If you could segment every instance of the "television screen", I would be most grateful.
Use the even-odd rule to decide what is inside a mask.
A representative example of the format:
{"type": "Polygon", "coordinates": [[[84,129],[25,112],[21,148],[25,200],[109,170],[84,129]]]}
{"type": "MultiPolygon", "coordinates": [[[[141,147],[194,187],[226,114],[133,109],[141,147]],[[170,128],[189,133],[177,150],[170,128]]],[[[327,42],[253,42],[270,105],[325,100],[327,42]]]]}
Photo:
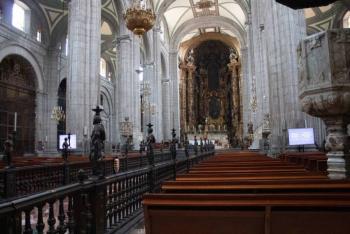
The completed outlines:
{"type": "MultiPolygon", "coordinates": [[[[76,149],[76,135],[71,134],[70,137],[70,145],[69,149],[76,149]]],[[[60,135],[59,138],[59,149],[61,149],[62,151],[63,147],[62,148],[64,141],[65,138],[68,138],[68,135],[60,135]]]]}
{"type": "Polygon", "coordinates": [[[315,143],[314,138],[314,132],[313,128],[300,128],[296,129],[288,129],[289,141],[289,145],[306,145],[313,144],[315,143]]]}

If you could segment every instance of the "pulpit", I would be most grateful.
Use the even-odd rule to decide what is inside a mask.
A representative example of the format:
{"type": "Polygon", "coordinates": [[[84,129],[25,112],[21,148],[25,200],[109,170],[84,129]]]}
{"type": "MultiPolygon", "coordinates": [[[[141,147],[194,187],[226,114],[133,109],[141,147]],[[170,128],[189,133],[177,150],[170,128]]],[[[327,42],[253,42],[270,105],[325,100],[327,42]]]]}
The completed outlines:
{"type": "Polygon", "coordinates": [[[303,111],[313,116],[319,117],[325,122],[327,130],[326,146],[328,161],[328,171],[330,179],[342,179],[349,177],[350,155],[349,150],[350,146],[349,137],[347,133],[347,126],[350,122],[350,29],[339,29],[337,30],[331,30],[314,35],[304,40],[299,47],[298,52],[299,80],[299,96],[303,111]]]}

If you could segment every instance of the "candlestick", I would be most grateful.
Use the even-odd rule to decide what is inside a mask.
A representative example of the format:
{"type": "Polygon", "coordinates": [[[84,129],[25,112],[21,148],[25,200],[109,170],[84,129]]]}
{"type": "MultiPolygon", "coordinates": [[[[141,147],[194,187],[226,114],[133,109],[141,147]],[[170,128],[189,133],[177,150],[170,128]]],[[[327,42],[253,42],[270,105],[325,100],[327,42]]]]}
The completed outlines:
{"type": "Polygon", "coordinates": [[[17,129],[17,112],[15,112],[14,115],[14,131],[18,130],[17,129]]]}

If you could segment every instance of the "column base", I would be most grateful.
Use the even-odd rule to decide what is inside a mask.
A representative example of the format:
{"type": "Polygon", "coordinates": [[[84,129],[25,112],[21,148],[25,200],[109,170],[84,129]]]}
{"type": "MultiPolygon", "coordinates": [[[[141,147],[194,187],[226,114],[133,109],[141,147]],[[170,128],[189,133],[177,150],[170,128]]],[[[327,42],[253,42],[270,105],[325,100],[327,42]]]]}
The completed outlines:
{"type": "Polygon", "coordinates": [[[331,179],[336,180],[345,179],[350,175],[349,171],[350,167],[349,162],[350,155],[345,153],[341,151],[332,151],[326,154],[328,159],[327,161],[328,167],[327,172],[328,170],[328,177],[331,179]]]}

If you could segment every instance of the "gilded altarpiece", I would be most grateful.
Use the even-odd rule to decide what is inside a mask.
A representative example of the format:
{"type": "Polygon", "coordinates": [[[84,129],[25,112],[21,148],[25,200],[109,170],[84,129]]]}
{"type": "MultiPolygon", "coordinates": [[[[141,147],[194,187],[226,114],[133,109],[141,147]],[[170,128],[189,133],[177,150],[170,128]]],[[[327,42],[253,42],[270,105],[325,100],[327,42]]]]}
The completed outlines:
{"type": "Polygon", "coordinates": [[[219,41],[210,40],[202,43],[197,47],[189,51],[184,62],[180,63],[181,76],[180,80],[181,114],[181,128],[184,134],[191,135],[197,135],[212,139],[215,134],[216,137],[221,134],[225,139],[217,143],[228,144],[234,147],[238,145],[242,135],[242,130],[240,86],[240,65],[238,54],[236,50],[219,41]]]}

